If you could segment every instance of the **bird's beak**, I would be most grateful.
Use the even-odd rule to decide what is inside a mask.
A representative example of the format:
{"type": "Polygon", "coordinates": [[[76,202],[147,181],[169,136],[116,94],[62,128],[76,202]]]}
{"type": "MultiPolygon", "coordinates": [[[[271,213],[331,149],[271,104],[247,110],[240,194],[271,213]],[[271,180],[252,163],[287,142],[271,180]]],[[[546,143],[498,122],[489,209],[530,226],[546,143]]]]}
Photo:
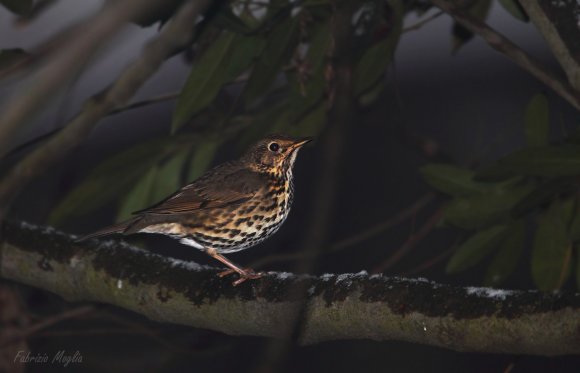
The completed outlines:
{"type": "Polygon", "coordinates": [[[291,146],[292,149],[296,149],[299,148],[312,141],[314,139],[311,137],[307,137],[298,140],[294,143],[291,146]]]}

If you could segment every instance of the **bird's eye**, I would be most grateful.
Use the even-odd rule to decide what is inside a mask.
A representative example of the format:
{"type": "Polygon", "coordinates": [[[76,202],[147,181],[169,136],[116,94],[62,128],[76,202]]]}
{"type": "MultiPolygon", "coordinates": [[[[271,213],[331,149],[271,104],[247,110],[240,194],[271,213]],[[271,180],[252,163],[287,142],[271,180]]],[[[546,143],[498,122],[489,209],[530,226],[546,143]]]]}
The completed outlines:
{"type": "Polygon", "coordinates": [[[280,145],[278,143],[274,142],[271,142],[269,146],[269,150],[273,152],[278,152],[280,148],[280,145]]]}

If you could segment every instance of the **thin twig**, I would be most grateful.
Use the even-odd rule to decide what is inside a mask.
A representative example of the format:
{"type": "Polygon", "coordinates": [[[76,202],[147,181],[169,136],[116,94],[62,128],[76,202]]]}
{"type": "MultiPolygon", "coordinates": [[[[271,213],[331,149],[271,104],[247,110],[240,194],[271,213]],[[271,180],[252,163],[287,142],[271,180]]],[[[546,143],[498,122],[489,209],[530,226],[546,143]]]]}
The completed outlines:
{"type": "Polygon", "coordinates": [[[117,114],[122,112],[134,109],[153,104],[155,104],[167,101],[173,100],[178,98],[181,92],[182,91],[177,91],[163,94],[150,98],[139,101],[111,110],[106,116],[117,114]]]}
{"type": "MultiPolygon", "coordinates": [[[[413,217],[421,210],[429,204],[435,197],[435,193],[427,193],[412,204],[391,217],[370,227],[365,230],[354,235],[338,241],[330,245],[328,249],[323,251],[325,254],[334,253],[356,245],[382,233],[389,229],[398,225],[413,217]]],[[[263,258],[252,263],[251,267],[261,267],[267,264],[286,261],[298,260],[314,254],[308,251],[295,252],[295,253],[272,255],[263,258]]]]}
{"type": "Polygon", "coordinates": [[[432,267],[448,257],[455,251],[455,248],[451,248],[446,250],[432,258],[425,261],[411,269],[401,273],[402,276],[413,276],[423,272],[428,269],[432,267]]]}
{"type": "Polygon", "coordinates": [[[375,267],[372,271],[375,273],[382,272],[390,268],[394,265],[404,256],[416,246],[426,235],[432,231],[432,230],[441,219],[443,213],[443,209],[438,209],[423,225],[416,234],[412,234],[403,245],[386,260],[375,267]]]}
{"type": "Polygon", "coordinates": [[[490,27],[490,26],[458,8],[449,1],[445,0],[431,0],[431,2],[453,17],[457,22],[473,33],[478,35],[484,39],[491,47],[503,54],[546,85],[580,111],[580,92],[574,90],[568,82],[560,79],[551,71],[529,55],[525,51],[501,34],[490,27]]]}
{"type": "Polygon", "coordinates": [[[2,348],[6,346],[23,340],[40,331],[56,324],[63,321],[85,315],[95,310],[95,306],[83,306],[76,308],[67,310],[53,316],[47,317],[40,321],[34,324],[29,326],[16,335],[15,337],[5,342],[0,348],[2,348]]]}

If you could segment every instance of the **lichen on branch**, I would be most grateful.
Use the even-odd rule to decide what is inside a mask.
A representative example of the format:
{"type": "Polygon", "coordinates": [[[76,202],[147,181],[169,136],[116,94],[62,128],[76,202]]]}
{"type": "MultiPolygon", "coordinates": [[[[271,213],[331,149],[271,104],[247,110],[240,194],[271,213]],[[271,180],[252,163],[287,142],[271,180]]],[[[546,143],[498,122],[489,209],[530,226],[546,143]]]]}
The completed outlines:
{"type": "Polygon", "coordinates": [[[44,227],[39,227],[24,223],[6,222],[2,228],[0,243],[0,277],[50,291],[70,301],[86,301],[108,303],[146,316],[154,320],[219,331],[233,335],[284,337],[285,327],[305,298],[308,306],[301,343],[312,343],[343,339],[399,340],[439,346],[461,351],[469,351],[542,355],[580,354],[580,294],[562,292],[546,293],[535,291],[500,290],[485,288],[464,288],[439,284],[423,279],[410,279],[368,274],[364,271],[354,274],[297,275],[289,273],[269,272],[264,278],[233,287],[230,279],[216,276],[220,269],[165,257],[116,241],[75,243],[73,236],[44,227]],[[306,293],[296,292],[295,288],[307,289],[306,293]]]}

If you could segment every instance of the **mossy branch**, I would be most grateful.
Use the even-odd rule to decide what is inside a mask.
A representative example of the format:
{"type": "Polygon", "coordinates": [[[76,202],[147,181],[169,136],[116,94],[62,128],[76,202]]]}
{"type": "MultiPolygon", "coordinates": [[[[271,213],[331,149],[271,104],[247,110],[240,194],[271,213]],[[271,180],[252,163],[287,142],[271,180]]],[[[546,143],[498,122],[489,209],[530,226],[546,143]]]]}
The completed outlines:
{"type": "Polygon", "coordinates": [[[107,303],[142,314],[154,320],[220,331],[228,334],[276,337],[285,335],[285,327],[303,300],[298,298],[294,287],[307,287],[308,308],[301,343],[309,343],[345,339],[399,340],[427,344],[462,351],[541,355],[580,354],[580,294],[560,292],[546,293],[535,291],[506,291],[482,288],[464,288],[438,284],[422,279],[391,278],[367,273],[313,276],[271,272],[264,278],[233,287],[230,279],[217,277],[218,269],[163,257],[116,241],[74,243],[74,237],[48,228],[16,223],[4,223],[0,245],[0,277],[51,291],[70,301],[86,301],[107,303]]]}

